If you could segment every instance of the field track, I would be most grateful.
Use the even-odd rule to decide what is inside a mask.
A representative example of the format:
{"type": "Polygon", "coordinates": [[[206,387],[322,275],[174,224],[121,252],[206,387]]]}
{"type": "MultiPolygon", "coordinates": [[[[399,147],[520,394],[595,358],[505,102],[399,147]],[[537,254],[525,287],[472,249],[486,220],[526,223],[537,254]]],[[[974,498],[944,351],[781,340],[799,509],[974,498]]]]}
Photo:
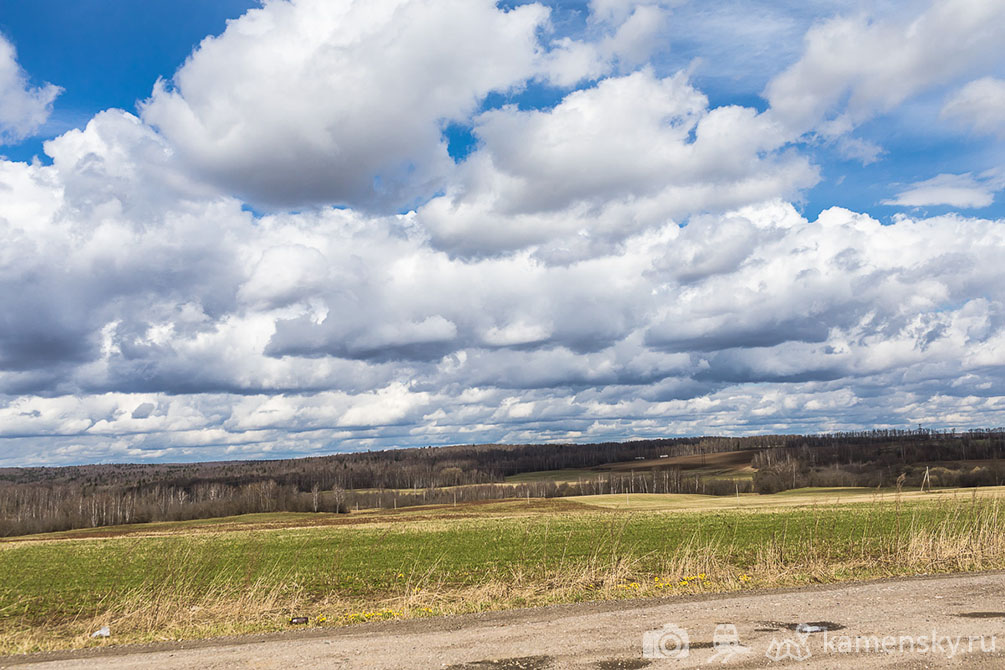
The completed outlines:
{"type": "Polygon", "coordinates": [[[0,668],[17,666],[43,670],[164,668],[175,670],[227,668],[285,669],[290,668],[448,668],[452,670],[533,670],[709,667],[750,668],[773,667],[810,668],[999,668],[1005,666],[1005,576],[1001,572],[941,577],[928,577],[680,599],[575,604],[495,613],[367,624],[352,627],[136,647],[108,648],[87,651],[0,659],[0,668]],[[690,656],[648,663],[642,657],[643,633],[673,622],[689,634],[690,656]],[[735,624],[738,642],[747,648],[720,665],[713,637],[717,624],[735,624]],[[772,640],[791,640],[804,660],[771,661],[766,655],[772,640]],[[893,639],[893,651],[841,651],[842,641],[865,640],[862,644],[893,639]],[[804,622],[822,622],[835,630],[800,636],[789,628],[804,622]],[[922,636],[932,639],[933,632],[940,642],[921,652],[922,636]],[[897,647],[908,635],[918,645],[914,651],[897,647]],[[974,636],[973,650],[968,649],[968,636],[974,636]]]}

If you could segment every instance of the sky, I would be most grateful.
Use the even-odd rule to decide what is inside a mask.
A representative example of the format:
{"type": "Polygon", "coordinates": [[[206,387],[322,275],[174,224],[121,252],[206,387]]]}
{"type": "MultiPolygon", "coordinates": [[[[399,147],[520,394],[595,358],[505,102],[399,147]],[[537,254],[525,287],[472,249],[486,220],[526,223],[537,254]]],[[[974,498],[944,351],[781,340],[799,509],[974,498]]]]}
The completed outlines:
{"type": "Polygon", "coordinates": [[[409,446],[498,442],[596,441],[668,436],[830,432],[878,428],[967,428],[1005,425],[1005,4],[997,0],[946,0],[941,2],[573,0],[213,0],[0,0],[0,466],[273,458],[409,446]]]}

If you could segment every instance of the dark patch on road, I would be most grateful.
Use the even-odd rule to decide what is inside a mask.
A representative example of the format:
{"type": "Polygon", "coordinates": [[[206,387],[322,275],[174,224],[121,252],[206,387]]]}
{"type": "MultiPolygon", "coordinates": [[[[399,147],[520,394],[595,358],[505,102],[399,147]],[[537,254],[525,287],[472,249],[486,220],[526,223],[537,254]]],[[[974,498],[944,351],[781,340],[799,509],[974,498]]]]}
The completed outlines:
{"type": "Polygon", "coordinates": [[[765,627],[763,628],[756,628],[755,627],[754,632],[776,632],[780,630],[779,628],[771,627],[765,627]]]}
{"type": "Polygon", "coordinates": [[[1005,612],[968,612],[956,614],[958,617],[974,619],[982,619],[1005,618],[1005,612]]]}
{"type": "Polygon", "coordinates": [[[689,649],[709,649],[713,647],[713,642],[691,642],[689,645],[689,649]]]}
{"type": "Polygon", "coordinates": [[[645,659],[610,659],[597,662],[594,666],[599,670],[639,670],[650,665],[653,661],[645,659]]]}
{"type": "Polygon", "coordinates": [[[754,629],[759,632],[769,632],[784,628],[791,631],[798,632],[799,626],[807,626],[821,630],[815,632],[833,631],[845,629],[845,626],[834,622],[826,621],[815,621],[791,623],[767,621],[759,623],[767,628],[761,629],[754,629]]]}
{"type": "Polygon", "coordinates": [[[553,665],[554,657],[543,655],[478,661],[448,666],[447,670],[545,670],[553,665]]]}

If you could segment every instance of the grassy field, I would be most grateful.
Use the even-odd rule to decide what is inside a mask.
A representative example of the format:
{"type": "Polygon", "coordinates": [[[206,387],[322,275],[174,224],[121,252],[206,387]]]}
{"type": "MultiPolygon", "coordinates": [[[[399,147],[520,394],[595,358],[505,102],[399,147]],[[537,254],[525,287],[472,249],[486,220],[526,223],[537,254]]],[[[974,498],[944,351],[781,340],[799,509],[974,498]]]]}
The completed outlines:
{"type": "Polygon", "coordinates": [[[334,626],[381,618],[412,617],[581,600],[683,594],[922,573],[1005,568],[1005,538],[1000,528],[1000,492],[878,495],[871,491],[827,490],[758,497],[774,502],[766,506],[744,496],[736,509],[696,507],[690,496],[661,496],[663,503],[633,495],[649,509],[614,510],[612,497],[449,506],[347,515],[267,515],[74,533],[0,542],[0,653],[286,629],[290,616],[309,616],[312,625],[334,626]],[[111,640],[93,641],[86,635],[104,624],[112,628],[111,640]]]}
{"type": "Polygon", "coordinates": [[[507,477],[506,481],[510,483],[553,481],[557,483],[596,479],[612,473],[617,474],[637,473],[673,468],[678,469],[686,476],[692,478],[696,476],[702,479],[726,478],[731,479],[751,479],[755,471],[750,465],[756,450],[742,450],[740,451],[711,453],[633,461],[609,463],[591,468],[553,470],[521,473],[507,477]]]}
{"type": "Polygon", "coordinates": [[[736,496],[712,496],[692,494],[619,494],[569,497],[569,500],[593,506],[617,510],[683,511],[772,509],[790,507],[860,503],[943,501],[959,502],[969,500],[974,497],[987,498],[1005,497],[1005,487],[987,487],[928,491],[912,490],[849,488],[813,488],[793,489],[771,495],[743,494],[736,496]]]}
{"type": "Polygon", "coordinates": [[[506,477],[506,483],[518,483],[548,481],[553,481],[557,483],[568,482],[576,482],[580,480],[593,480],[604,473],[598,469],[573,469],[537,471],[522,473],[506,477]]]}

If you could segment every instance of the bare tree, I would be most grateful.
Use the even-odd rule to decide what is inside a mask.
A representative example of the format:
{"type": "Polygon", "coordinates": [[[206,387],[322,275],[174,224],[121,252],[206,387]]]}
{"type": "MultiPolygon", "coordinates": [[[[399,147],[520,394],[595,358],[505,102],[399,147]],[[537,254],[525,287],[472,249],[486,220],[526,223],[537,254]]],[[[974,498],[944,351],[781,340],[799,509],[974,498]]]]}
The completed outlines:
{"type": "Polygon", "coordinates": [[[345,511],[345,503],[346,493],[345,489],[338,485],[332,487],[333,500],[335,505],[335,512],[341,512],[345,511]]]}

